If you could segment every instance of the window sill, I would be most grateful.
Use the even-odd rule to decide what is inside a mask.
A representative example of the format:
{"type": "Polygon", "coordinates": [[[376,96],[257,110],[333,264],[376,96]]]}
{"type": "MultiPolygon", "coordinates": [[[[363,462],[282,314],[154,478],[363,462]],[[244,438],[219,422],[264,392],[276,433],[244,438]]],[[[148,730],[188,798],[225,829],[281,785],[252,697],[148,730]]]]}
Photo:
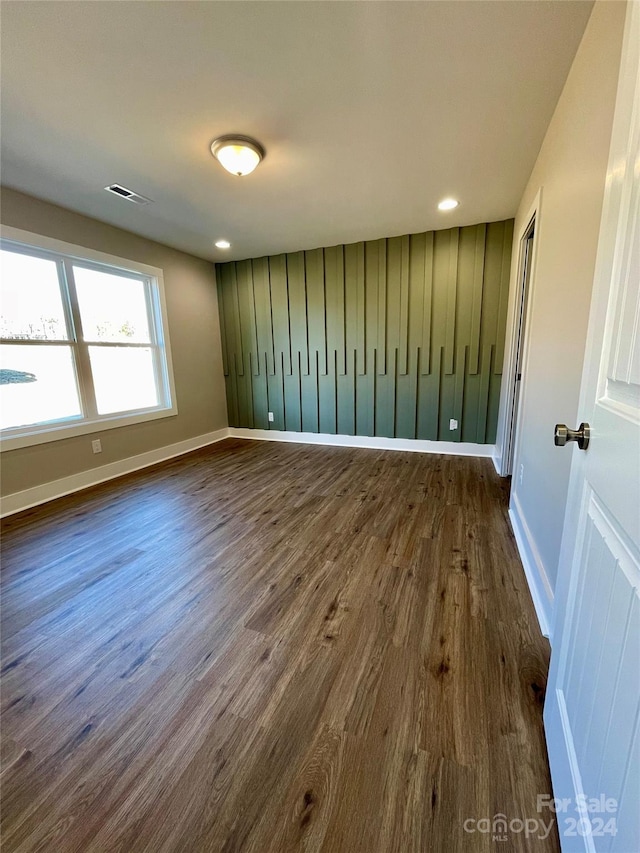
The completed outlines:
{"type": "Polygon", "coordinates": [[[85,420],[76,423],[68,422],[63,424],[34,426],[32,430],[14,436],[0,437],[0,452],[4,452],[93,433],[99,433],[109,429],[119,428],[155,420],[174,416],[178,414],[177,406],[168,408],[120,414],[91,421],[85,420]]]}

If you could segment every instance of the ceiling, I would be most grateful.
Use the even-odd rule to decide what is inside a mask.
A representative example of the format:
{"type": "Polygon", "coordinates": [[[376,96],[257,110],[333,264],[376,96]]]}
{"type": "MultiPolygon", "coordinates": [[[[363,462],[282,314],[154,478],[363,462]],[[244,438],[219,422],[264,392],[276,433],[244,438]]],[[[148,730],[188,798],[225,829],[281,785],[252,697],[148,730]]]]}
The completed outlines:
{"type": "Polygon", "coordinates": [[[569,0],[444,0],[440,2],[158,2],[56,2],[16,2],[2,2],[2,183],[211,260],[242,258],[507,218],[514,215],[593,5],[569,0]],[[266,147],[267,157],[252,175],[241,179],[225,173],[208,149],[214,137],[233,132],[254,136],[266,147]],[[154,200],[140,208],[103,190],[114,181],[154,200]],[[446,195],[460,199],[458,210],[444,214],[435,205],[446,195]],[[216,250],[213,243],[223,237],[232,242],[231,251],[216,250]]]}

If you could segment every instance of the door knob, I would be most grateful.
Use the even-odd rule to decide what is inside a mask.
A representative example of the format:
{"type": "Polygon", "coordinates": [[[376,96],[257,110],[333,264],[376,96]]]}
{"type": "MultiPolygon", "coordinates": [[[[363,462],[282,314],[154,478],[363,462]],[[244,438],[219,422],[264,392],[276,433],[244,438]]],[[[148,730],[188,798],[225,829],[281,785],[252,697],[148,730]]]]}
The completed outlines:
{"type": "Polygon", "coordinates": [[[566,442],[576,441],[580,450],[585,450],[589,447],[590,433],[590,424],[582,422],[577,430],[573,430],[569,428],[564,424],[556,424],[554,432],[554,442],[556,446],[565,446],[566,442]]]}

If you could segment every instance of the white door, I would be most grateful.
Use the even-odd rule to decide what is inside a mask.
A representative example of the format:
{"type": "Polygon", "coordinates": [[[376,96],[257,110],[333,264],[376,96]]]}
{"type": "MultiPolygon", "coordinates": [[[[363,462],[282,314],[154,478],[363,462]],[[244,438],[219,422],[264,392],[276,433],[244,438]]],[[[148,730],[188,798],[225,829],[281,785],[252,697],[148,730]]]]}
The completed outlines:
{"type": "Polygon", "coordinates": [[[544,717],[562,851],[610,851],[640,853],[640,752],[639,729],[640,689],[640,70],[640,3],[630,2],[628,9],[592,300],[579,417],[591,425],[591,441],[585,452],[572,442],[556,451],[573,454],[570,489],[560,560],[553,647],[544,717]]]}

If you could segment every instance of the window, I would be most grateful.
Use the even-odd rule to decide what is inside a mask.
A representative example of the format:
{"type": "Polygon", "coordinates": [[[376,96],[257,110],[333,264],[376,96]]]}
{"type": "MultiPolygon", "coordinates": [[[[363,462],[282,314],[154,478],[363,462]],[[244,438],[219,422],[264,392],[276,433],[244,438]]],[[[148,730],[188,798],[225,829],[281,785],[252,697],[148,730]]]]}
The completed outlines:
{"type": "Polygon", "coordinates": [[[0,426],[3,450],[175,414],[169,349],[167,345],[161,271],[152,268],[42,238],[37,245],[4,238],[0,244],[0,426]]]}

